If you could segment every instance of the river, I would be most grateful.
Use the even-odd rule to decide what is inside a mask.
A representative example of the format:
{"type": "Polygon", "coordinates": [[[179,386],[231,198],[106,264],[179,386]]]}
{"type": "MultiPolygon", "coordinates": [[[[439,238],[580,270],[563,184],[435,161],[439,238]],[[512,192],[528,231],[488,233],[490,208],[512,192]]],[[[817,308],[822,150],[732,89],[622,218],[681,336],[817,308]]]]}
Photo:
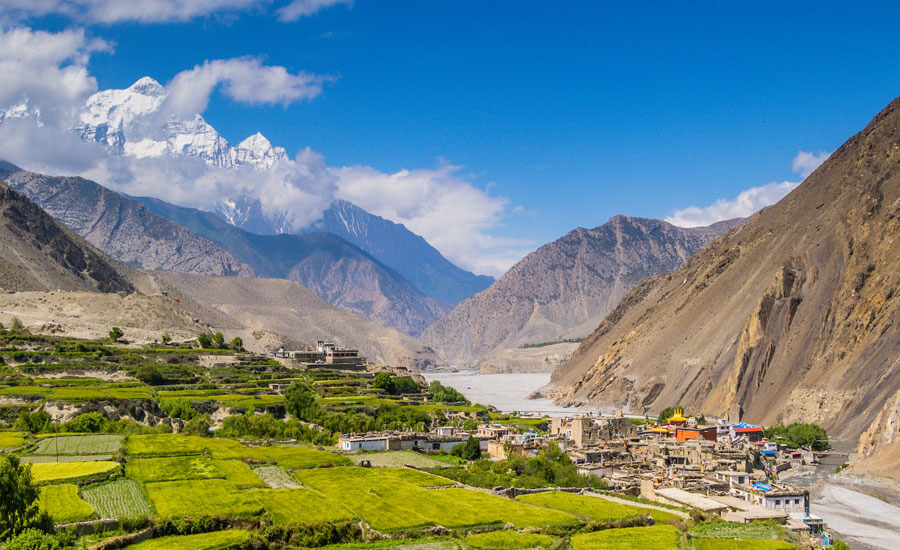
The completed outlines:
{"type": "Polygon", "coordinates": [[[466,372],[423,374],[428,381],[436,380],[445,385],[453,387],[465,395],[471,402],[486,405],[492,405],[502,412],[525,412],[560,416],[577,412],[580,409],[555,406],[550,399],[528,399],[529,394],[549,384],[551,375],[547,373],[481,374],[470,371],[466,372]]]}

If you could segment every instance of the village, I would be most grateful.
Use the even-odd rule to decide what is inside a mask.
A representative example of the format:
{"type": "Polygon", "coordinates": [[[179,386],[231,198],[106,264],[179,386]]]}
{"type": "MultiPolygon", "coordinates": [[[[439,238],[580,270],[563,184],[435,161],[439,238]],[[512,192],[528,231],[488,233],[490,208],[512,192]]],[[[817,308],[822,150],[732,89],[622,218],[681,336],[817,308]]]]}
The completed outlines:
{"type": "MultiPolygon", "coordinates": [[[[695,510],[707,517],[717,517],[729,522],[772,521],[804,536],[813,548],[830,546],[831,537],[822,518],[811,513],[809,490],[780,480],[780,474],[788,470],[817,463],[816,453],[810,449],[791,449],[786,444],[768,440],[762,427],[745,423],[730,423],[723,419],[711,424],[699,423],[695,417],[685,417],[681,409],[677,408],[664,422],[639,422],[618,412],[611,416],[590,413],[567,417],[547,418],[547,432],[533,430],[522,432],[496,421],[479,424],[476,430],[466,430],[452,426],[440,426],[429,432],[389,432],[341,435],[337,446],[343,452],[402,450],[413,450],[428,453],[447,452],[472,438],[477,440],[484,456],[496,461],[515,455],[535,456],[550,444],[555,444],[578,466],[579,472],[599,477],[616,493],[654,502],[695,510]]],[[[495,493],[515,497],[517,491],[497,486],[495,493]]]]}

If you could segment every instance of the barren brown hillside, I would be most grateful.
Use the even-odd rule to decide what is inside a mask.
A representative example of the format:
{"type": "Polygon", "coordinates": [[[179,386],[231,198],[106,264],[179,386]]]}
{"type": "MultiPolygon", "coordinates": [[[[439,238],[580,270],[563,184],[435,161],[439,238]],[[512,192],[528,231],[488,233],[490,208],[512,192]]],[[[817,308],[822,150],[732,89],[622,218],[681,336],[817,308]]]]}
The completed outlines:
{"type": "Polygon", "coordinates": [[[848,141],[790,195],[706,247],[677,272],[645,280],[632,291],[554,375],[558,401],[627,406],[632,411],[657,411],[668,405],[682,404],[690,411],[716,413],[741,412],[744,420],[768,424],[798,420],[818,422],[835,435],[856,437],[866,430],[900,387],[900,171],[900,97],[879,113],[865,129],[848,141]]]}

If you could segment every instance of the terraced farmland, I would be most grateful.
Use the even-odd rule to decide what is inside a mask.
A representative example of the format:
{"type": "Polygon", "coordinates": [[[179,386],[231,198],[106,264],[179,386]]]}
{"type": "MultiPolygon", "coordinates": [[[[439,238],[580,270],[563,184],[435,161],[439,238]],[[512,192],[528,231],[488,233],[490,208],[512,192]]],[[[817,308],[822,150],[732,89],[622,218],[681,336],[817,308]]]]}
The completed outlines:
{"type": "Polygon", "coordinates": [[[121,448],[122,435],[81,435],[79,436],[63,436],[43,438],[39,441],[33,455],[88,455],[103,454],[107,455],[115,453],[121,448]]]}
{"type": "Polygon", "coordinates": [[[79,496],[77,486],[73,484],[60,484],[42,487],[40,491],[40,508],[49,513],[56,524],[84,521],[93,516],[94,510],[91,505],[79,496]]]}
{"type": "Polygon", "coordinates": [[[256,447],[247,449],[252,452],[255,459],[271,461],[286,469],[312,468],[326,466],[348,465],[352,462],[345,456],[303,447],[289,446],[275,446],[271,447],[256,447]]]}
{"type": "Polygon", "coordinates": [[[143,482],[172,481],[194,479],[210,479],[224,477],[224,475],[211,460],[201,456],[184,456],[180,457],[166,457],[131,459],[126,463],[125,472],[128,478],[143,482]]]}
{"type": "Polygon", "coordinates": [[[250,488],[265,487],[266,483],[260,476],[245,463],[238,460],[214,460],[213,463],[216,469],[230,482],[240,489],[250,488]]]}
{"type": "Polygon", "coordinates": [[[262,509],[262,504],[249,496],[247,491],[240,491],[233,485],[223,480],[213,479],[211,480],[194,480],[148,483],[144,486],[151,503],[160,517],[175,518],[186,516],[211,515],[227,515],[240,516],[258,514],[262,509]]]}
{"type": "Polygon", "coordinates": [[[670,525],[657,525],[655,526],[612,529],[583,534],[574,535],[571,540],[573,550],[678,550],[680,546],[680,532],[674,527],[670,525]]]}
{"type": "Polygon", "coordinates": [[[291,476],[278,466],[264,466],[259,467],[254,470],[258,477],[262,479],[267,486],[273,489],[296,489],[301,487],[297,480],[291,476]]]}
{"type": "Polygon", "coordinates": [[[0,432],[0,449],[5,449],[18,447],[24,443],[23,433],[19,432],[0,432]]]}
{"type": "Polygon", "coordinates": [[[621,504],[598,497],[587,496],[557,491],[545,492],[519,496],[517,500],[571,513],[598,522],[615,520],[638,515],[649,515],[657,522],[665,522],[680,519],[676,515],[658,510],[621,504]]]}
{"type": "Polygon", "coordinates": [[[264,508],[270,515],[274,522],[288,524],[302,524],[338,521],[353,519],[356,515],[350,509],[339,502],[324,497],[314,491],[302,489],[263,489],[249,492],[264,508]]]}
{"type": "Polygon", "coordinates": [[[250,533],[242,530],[227,530],[216,532],[182,536],[170,536],[149,540],[126,547],[130,550],[227,550],[239,547],[250,538],[250,533]]]}
{"type": "Polygon", "coordinates": [[[86,502],[90,504],[101,518],[114,519],[122,519],[150,517],[152,513],[151,507],[139,485],[134,480],[120,478],[112,481],[87,487],[82,490],[82,496],[86,502]]]}
{"type": "Polygon", "coordinates": [[[467,536],[465,540],[466,544],[473,550],[539,549],[546,549],[551,547],[556,541],[553,536],[529,533],[520,533],[510,530],[500,530],[491,532],[471,535],[467,536]]]}
{"type": "Polygon", "coordinates": [[[76,480],[88,478],[101,475],[112,471],[119,467],[119,463],[108,461],[96,461],[92,462],[79,462],[39,463],[31,465],[34,483],[41,483],[66,480],[76,480]]]}

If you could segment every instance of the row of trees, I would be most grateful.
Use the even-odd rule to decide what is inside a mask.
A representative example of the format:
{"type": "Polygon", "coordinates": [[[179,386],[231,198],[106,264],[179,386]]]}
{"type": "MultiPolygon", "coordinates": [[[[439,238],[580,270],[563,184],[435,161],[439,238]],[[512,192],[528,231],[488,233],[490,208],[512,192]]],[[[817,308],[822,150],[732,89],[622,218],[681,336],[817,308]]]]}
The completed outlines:
{"type": "Polygon", "coordinates": [[[200,348],[205,349],[232,349],[236,351],[244,351],[243,344],[241,337],[234,337],[230,342],[230,344],[226,345],[225,338],[221,332],[216,332],[215,334],[211,335],[207,333],[202,333],[198,335],[197,341],[200,348]]]}
{"type": "Polygon", "coordinates": [[[807,447],[813,450],[825,450],[830,447],[826,431],[818,425],[809,423],[793,423],[787,426],[783,425],[774,426],[764,429],[764,435],[772,441],[779,437],[789,448],[807,447]]]}

